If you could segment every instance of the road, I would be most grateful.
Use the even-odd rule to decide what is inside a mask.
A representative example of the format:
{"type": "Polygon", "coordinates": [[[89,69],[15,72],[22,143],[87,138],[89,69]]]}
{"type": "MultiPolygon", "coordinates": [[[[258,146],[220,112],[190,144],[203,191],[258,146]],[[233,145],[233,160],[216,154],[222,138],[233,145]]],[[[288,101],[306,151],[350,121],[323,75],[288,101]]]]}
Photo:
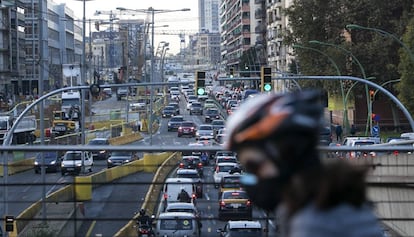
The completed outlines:
{"type": "MultiPolygon", "coordinates": [[[[93,199],[85,204],[85,211],[88,221],[83,224],[77,236],[84,236],[89,232],[90,236],[112,236],[118,229],[124,225],[135,215],[134,212],[138,211],[142,204],[145,193],[142,191],[150,185],[146,181],[150,182],[151,174],[137,173],[121,179],[111,184],[94,189],[93,199]],[[138,181],[138,185],[134,182],[138,181]]],[[[218,215],[218,191],[213,184],[213,177],[212,166],[204,167],[204,197],[197,200],[197,206],[201,214],[203,227],[202,232],[202,237],[218,237],[217,228],[224,228],[225,222],[217,219],[218,215]]],[[[159,131],[151,137],[153,145],[185,145],[192,142],[195,142],[195,138],[177,137],[177,132],[167,132],[167,123],[168,119],[161,119],[161,125],[159,131]]],[[[275,227],[272,220],[267,222],[265,213],[263,211],[254,209],[253,218],[261,221],[263,227],[268,226],[270,231],[269,236],[275,236],[275,227]]],[[[188,120],[194,121],[197,125],[204,122],[202,116],[190,116],[186,110],[184,101],[181,101],[181,114],[188,120]]],[[[147,134],[144,139],[138,144],[150,144],[150,138],[147,134]]]]}

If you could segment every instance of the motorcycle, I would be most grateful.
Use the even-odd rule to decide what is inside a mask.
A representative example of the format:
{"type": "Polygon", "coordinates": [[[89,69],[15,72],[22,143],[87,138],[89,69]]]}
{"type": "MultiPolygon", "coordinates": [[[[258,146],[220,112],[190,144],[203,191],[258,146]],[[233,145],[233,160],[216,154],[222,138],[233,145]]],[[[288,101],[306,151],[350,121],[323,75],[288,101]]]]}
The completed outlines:
{"type": "Polygon", "coordinates": [[[152,223],[154,223],[155,217],[155,215],[152,215],[149,223],[148,224],[146,223],[144,224],[138,221],[135,223],[138,225],[134,226],[137,228],[138,237],[155,237],[155,234],[152,227],[152,223]]]}

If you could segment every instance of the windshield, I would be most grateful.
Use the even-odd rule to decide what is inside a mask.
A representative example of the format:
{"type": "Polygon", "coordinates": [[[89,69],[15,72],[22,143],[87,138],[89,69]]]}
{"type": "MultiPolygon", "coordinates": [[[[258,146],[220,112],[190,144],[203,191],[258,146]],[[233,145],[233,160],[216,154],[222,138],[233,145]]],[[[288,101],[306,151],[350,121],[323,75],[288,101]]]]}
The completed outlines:
{"type": "Polygon", "coordinates": [[[62,106],[67,106],[78,105],[80,104],[80,100],[77,98],[73,98],[75,99],[62,99],[61,104],[62,102],[62,106]]]}
{"type": "Polygon", "coordinates": [[[131,156],[131,153],[130,152],[118,151],[113,151],[111,155],[112,156],[131,156]]]}
{"type": "Polygon", "coordinates": [[[260,237],[262,232],[261,233],[261,229],[257,228],[242,228],[238,229],[234,228],[230,230],[231,236],[246,237],[260,237]]]}
{"type": "Polygon", "coordinates": [[[183,118],[179,117],[173,117],[173,119],[172,117],[170,121],[178,122],[183,121],[183,118]]]}
{"type": "Polygon", "coordinates": [[[0,130],[7,130],[7,121],[0,121],[0,130]]]}
{"type": "Polygon", "coordinates": [[[218,166],[218,172],[227,172],[231,171],[234,167],[235,166],[218,166]]]}
{"type": "Polygon", "coordinates": [[[106,145],[107,144],[105,140],[92,140],[88,143],[91,145],[106,145]]]}
{"type": "Polygon", "coordinates": [[[223,195],[223,199],[248,199],[248,197],[247,193],[243,192],[224,192],[223,195]]]}
{"type": "Polygon", "coordinates": [[[191,230],[193,225],[192,220],[190,219],[166,219],[160,221],[160,229],[163,230],[191,230]]]}
{"type": "Polygon", "coordinates": [[[65,160],[79,160],[83,159],[81,157],[81,153],[67,153],[65,157],[65,160]]]}
{"type": "Polygon", "coordinates": [[[199,178],[199,175],[195,173],[191,173],[187,174],[177,174],[177,178],[190,178],[194,179],[199,178]]]}

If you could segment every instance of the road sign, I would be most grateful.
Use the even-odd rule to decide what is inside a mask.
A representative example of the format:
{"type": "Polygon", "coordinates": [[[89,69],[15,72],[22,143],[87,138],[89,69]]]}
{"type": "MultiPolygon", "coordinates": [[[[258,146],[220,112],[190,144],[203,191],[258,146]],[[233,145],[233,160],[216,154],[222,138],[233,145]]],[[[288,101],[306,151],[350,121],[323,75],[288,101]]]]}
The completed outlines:
{"type": "Polygon", "coordinates": [[[378,125],[376,125],[372,127],[371,135],[375,137],[378,137],[380,132],[380,129],[378,125]]]}

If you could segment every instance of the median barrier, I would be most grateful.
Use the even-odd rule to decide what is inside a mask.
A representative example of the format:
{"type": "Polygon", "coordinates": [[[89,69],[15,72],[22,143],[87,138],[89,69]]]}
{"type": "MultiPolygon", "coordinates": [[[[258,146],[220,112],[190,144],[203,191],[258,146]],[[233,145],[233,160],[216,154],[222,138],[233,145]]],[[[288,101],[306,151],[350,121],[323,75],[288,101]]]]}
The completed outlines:
{"type": "Polygon", "coordinates": [[[89,176],[76,176],[74,182],[75,194],[76,200],[80,201],[84,201],[91,200],[92,198],[92,180],[91,175],[89,176]]]}
{"type": "MultiPolygon", "coordinates": [[[[24,171],[31,169],[33,169],[34,165],[34,159],[36,158],[28,158],[30,159],[26,159],[8,163],[8,175],[10,175],[24,171]]],[[[3,177],[3,172],[4,172],[3,168],[5,168],[2,166],[4,165],[0,166],[0,177],[3,177]]]]}
{"type": "Polygon", "coordinates": [[[143,138],[141,134],[138,131],[137,133],[133,133],[123,136],[116,137],[112,138],[109,139],[110,144],[113,145],[121,145],[137,141],[142,139],[143,138]]]}
{"type": "MultiPolygon", "coordinates": [[[[181,153],[174,152],[176,153],[168,153],[169,156],[164,160],[154,176],[153,180],[146,195],[144,202],[141,207],[141,209],[145,209],[148,213],[155,213],[156,207],[155,205],[156,201],[153,201],[159,199],[163,185],[162,184],[168,175],[176,166],[175,166],[181,157],[181,153]]],[[[137,224],[135,221],[139,214],[137,214],[123,227],[113,236],[115,237],[132,236],[136,236],[136,228],[133,226],[137,224]]],[[[148,159],[162,157],[164,156],[143,156],[148,159]]]]}
{"type": "MultiPolygon", "coordinates": [[[[17,236],[25,236],[21,234],[29,229],[31,225],[29,225],[34,218],[40,211],[42,206],[40,201],[36,201],[38,202],[32,204],[29,208],[26,209],[17,216],[15,222],[15,226],[14,231],[9,234],[10,237],[17,236]]],[[[73,185],[68,185],[52,193],[46,197],[46,203],[58,203],[70,201],[74,200],[74,190],[73,185]]]]}

